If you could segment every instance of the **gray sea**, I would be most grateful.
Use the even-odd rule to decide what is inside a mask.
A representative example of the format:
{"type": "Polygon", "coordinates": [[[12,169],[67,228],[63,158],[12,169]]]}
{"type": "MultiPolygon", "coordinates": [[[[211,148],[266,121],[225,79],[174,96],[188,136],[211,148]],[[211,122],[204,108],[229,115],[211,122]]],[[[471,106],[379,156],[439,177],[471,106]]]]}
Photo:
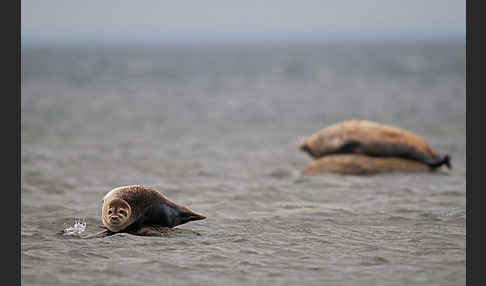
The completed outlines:
{"type": "Polygon", "coordinates": [[[466,126],[465,43],[442,42],[438,43],[327,45],[322,44],[226,45],[198,45],[45,47],[23,46],[22,51],[21,112],[21,281],[23,285],[389,285],[466,285],[466,126]],[[451,154],[453,169],[435,174],[387,174],[372,176],[354,176],[328,175],[304,177],[299,172],[313,160],[297,148],[298,141],[331,124],[349,118],[367,119],[404,128],[422,135],[437,152],[451,154]],[[143,237],[121,233],[101,240],[84,238],[100,231],[101,198],[112,188],[133,184],[153,186],[171,200],[204,215],[207,219],[178,226],[166,237],[143,237]],[[67,235],[62,232],[77,219],[85,219],[86,229],[81,235],[67,235]]]}

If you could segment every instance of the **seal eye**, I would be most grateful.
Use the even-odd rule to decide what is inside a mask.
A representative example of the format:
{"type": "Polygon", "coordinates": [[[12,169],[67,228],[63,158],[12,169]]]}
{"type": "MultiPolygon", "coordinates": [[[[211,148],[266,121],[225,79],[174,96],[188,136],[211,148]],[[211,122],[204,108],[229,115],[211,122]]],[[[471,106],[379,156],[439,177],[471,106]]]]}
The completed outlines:
{"type": "Polygon", "coordinates": [[[127,214],[127,212],[123,210],[119,210],[119,213],[124,216],[128,215],[127,214]]]}
{"type": "Polygon", "coordinates": [[[112,210],[108,210],[108,214],[111,215],[112,214],[112,210]]]}

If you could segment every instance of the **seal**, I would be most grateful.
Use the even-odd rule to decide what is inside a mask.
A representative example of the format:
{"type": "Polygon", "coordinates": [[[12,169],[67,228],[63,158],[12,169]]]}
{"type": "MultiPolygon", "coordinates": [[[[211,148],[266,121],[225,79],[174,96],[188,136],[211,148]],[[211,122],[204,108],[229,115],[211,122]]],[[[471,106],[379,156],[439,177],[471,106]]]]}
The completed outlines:
{"type": "Polygon", "coordinates": [[[158,190],[142,185],[133,185],[129,186],[124,186],[113,189],[104,196],[102,208],[102,222],[107,231],[98,235],[98,237],[103,237],[120,232],[125,232],[137,235],[150,236],[160,236],[162,233],[159,228],[171,228],[192,221],[205,219],[206,217],[196,213],[188,208],[177,204],[169,200],[161,194],[158,190]]]}
{"type": "Polygon", "coordinates": [[[336,154],[332,155],[328,155],[310,163],[307,167],[302,170],[301,174],[307,176],[322,175],[320,174],[332,173],[344,175],[371,175],[383,173],[407,173],[430,172],[434,172],[438,169],[432,168],[425,164],[417,161],[400,158],[390,157],[374,157],[358,154],[336,154]]]}
{"type": "Polygon", "coordinates": [[[365,120],[351,119],[334,124],[317,132],[308,138],[303,140],[299,144],[300,150],[307,152],[310,156],[316,159],[332,154],[362,154],[374,157],[394,157],[418,161],[423,163],[432,168],[437,168],[445,164],[451,170],[450,155],[440,155],[433,151],[430,145],[420,136],[406,130],[391,126],[365,120]]]}

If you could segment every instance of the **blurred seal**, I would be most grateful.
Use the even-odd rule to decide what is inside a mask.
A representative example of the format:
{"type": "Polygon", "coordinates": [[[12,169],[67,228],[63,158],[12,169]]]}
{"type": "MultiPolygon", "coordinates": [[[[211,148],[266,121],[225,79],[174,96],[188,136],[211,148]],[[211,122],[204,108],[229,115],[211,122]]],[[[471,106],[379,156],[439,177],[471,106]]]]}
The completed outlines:
{"type": "Polygon", "coordinates": [[[316,159],[332,154],[362,154],[375,157],[393,157],[414,160],[425,164],[432,168],[438,168],[444,164],[451,170],[450,155],[441,156],[435,153],[426,141],[421,137],[411,132],[399,128],[365,120],[352,119],[336,123],[317,132],[308,138],[303,140],[299,144],[299,148],[303,151],[307,152],[310,156],[316,159]]]}
{"type": "Polygon", "coordinates": [[[420,162],[406,159],[390,157],[373,157],[357,154],[337,154],[323,157],[311,163],[301,171],[302,175],[318,175],[328,173],[333,173],[345,175],[370,175],[382,173],[388,173],[399,172],[403,173],[426,172],[433,172],[437,169],[431,168],[427,165],[420,162]]]}
{"type": "Polygon", "coordinates": [[[185,207],[170,201],[166,198],[158,191],[152,188],[140,185],[133,185],[115,188],[106,194],[103,199],[102,214],[102,220],[103,224],[108,230],[105,232],[98,234],[98,237],[104,237],[119,232],[125,232],[138,235],[159,236],[163,234],[160,228],[170,228],[193,221],[207,218],[185,207]]]}

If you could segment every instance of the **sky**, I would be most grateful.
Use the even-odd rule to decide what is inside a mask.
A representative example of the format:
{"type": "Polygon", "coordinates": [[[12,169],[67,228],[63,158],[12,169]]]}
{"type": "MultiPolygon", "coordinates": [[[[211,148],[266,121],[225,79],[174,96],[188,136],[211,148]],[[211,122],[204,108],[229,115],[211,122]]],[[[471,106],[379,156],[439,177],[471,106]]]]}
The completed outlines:
{"type": "Polygon", "coordinates": [[[21,38],[23,43],[44,43],[117,42],[136,43],[195,42],[296,41],[325,41],[362,40],[366,41],[440,39],[456,38],[465,40],[466,28],[466,1],[454,0],[303,0],[233,0],[181,0],[177,1],[151,0],[84,0],[80,1],[58,0],[21,0],[21,38]]]}

